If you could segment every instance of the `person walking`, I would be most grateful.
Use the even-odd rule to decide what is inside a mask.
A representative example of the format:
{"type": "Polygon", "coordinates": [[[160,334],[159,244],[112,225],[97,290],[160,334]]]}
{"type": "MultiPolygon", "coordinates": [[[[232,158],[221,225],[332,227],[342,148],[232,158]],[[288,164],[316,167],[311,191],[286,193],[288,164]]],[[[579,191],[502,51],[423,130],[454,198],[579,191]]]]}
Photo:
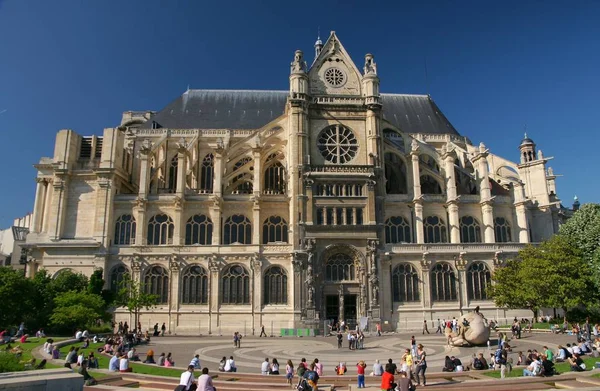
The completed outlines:
{"type": "Polygon", "coordinates": [[[286,377],[288,385],[292,386],[292,381],[294,373],[294,369],[293,364],[291,360],[289,360],[287,361],[286,370],[286,377]]]}
{"type": "Polygon", "coordinates": [[[417,387],[421,385],[420,378],[421,373],[423,380],[423,386],[426,386],[426,379],[425,372],[427,368],[426,353],[422,344],[417,344],[417,353],[415,357],[416,370],[415,375],[417,383],[417,387]]]}
{"type": "Polygon", "coordinates": [[[417,345],[416,341],[415,336],[412,336],[411,339],[411,352],[413,357],[415,357],[417,352],[417,345]]]}
{"type": "Polygon", "coordinates": [[[379,322],[376,324],[377,336],[381,336],[382,334],[382,327],[380,322],[379,322]]]}
{"type": "Polygon", "coordinates": [[[358,388],[366,388],[365,385],[365,372],[366,364],[365,362],[361,360],[357,365],[357,378],[358,388]]]}
{"type": "Polygon", "coordinates": [[[264,337],[267,337],[267,334],[265,333],[265,329],[264,325],[261,325],[261,332],[259,336],[259,337],[263,337],[264,334],[264,337]]]}
{"type": "Polygon", "coordinates": [[[161,327],[161,336],[165,337],[164,336],[166,331],[166,325],[164,322],[161,327]]]}
{"type": "Polygon", "coordinates": [[[437,320],[437,325],[436,334],[438,333],[442,334],[443,333],[442,328],[442,322],[441,324],[439,317],[437,320]]]}
{"type": "Polygon", "coordinates": [[[428,335],[429,334],[431,333],[428,331],[428,327],[427,320],[424,320],[423,328],[422,333],[424,335],[426,331],[428,335]]]}

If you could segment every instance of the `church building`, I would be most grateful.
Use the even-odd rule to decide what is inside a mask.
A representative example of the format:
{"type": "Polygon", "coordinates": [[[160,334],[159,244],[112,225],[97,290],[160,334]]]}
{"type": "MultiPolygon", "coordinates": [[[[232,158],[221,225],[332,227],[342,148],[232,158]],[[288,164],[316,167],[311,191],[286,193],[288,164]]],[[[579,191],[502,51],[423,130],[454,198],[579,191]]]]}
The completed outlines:
{"type": "MultiPolygon", "coordinates": [[[[81,135],[70,129],[58,131],[52,157],[42,158],[37,165],[37,186],[33,216],[25,247],[29,249],[26,274],[32,276],[43,267],[53,276],[67,269],[89,275],[101,267],[108,288],[116,289],[127,273],[158,297],[158,305],[141,313],[143,330],[163,321],[173,334],[258,333],[261,325],[275,328],[322,328],[327,321],[370,319],[392,329],[420,328],[424,319],[453,318],[478,306],[485,316],[498,319],[532,315],[527,311],[497,309],[484,290],[496,268],[529,243],[539,242],[556,233],[564,215],[556,191],[554,174],[532,139],[516,140],[514,156],[498,157],[483,144],[475,145],[452,125],[429,95],[381,94],[375,57],[366,53],[361,69],[354,63],[334,31],[325,42],[316,41],[314,59],[309,67],[301,51],[296,51],[291,62],[288,91],[258,90],[187,90],[160,111],[125,112],[121,124],[94,135],[81,135]]],[[[118,308],[114,319],[132,322],[128,312],[118,308]]]]}

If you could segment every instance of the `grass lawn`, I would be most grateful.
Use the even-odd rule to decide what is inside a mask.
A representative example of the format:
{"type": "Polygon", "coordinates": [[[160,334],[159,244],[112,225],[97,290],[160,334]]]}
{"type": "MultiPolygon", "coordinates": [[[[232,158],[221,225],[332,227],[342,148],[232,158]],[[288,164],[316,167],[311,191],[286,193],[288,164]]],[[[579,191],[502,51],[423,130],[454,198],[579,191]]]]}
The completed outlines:
{"type": "MultiPolygon", "coordinates": [[[[21,348],[23,352],[20,358],[20,361],[25,362],[29,362],[33,358],[32,354],[32,350],[42,345],[46,342],[48,338],[52,338],[56,342],[66,339],[66,338],[47,337],[45,338],[33,338],[29,338],[25,344],[21,344],[20,342],[10,343],[13,348],[17,347],[21,348]]],[[[59,368],[60,366],[47,362],[45,369],[59,368]]],[[[41,360],[37,359],[36,361],[38,364],[41,360]]],[[[2,345],[3,348],[7,345],[2,345]]]]}
{"type": "MultiPolygon", "coordinates": [[[[600,358],[588,357],[584,356],[583,360],[589,370],[595,368],[595,363],[600,362],[600,358]]],[[[513,370],[512,370],[507,377],[521,377],[526,366],[513,366],[513,370]]],[[[563,373],[570,372],[570,367],[568,363],[556,363],[555,365],[556,371],[561,374],[563,373]]],[[[495,378],[500,378],[500,373],[499,369],[498,370],[485,372],[483,374],[490,377],[495,378]]],[[[598,374],[594,377],[600,377],[600,374],[598,374]]]]}
{"type": "MultiPolygon", "coordinates": [[[[181,374],[181,370],[151,365],[140,364],[130,361],[129,365],[133,370],[134,373],[162,376],[173,377],[179,378],[181,374]]],[[[92,350],[95,356],[98,360],[99,367],[102,369],[108,369],[109,365],[110,357],[97,352],[98,348],[103,347],[104,343],[91,343],[88,348],[84,349],[86,357],[92,350]]],[[[83,345],[80,341],[74,344],[62,347],[60,350],[61,355],[59,356],[64,360],[71,346],[80,347],[83,345]]]]}

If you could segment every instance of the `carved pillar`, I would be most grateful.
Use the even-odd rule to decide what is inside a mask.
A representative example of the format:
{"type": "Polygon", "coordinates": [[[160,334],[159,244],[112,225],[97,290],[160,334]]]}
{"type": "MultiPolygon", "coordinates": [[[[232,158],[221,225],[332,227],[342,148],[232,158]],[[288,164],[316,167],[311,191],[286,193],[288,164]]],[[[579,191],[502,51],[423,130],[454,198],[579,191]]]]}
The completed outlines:
{"type": "Polygon", "coordinates": [[[367,180],[368,197],[367,212],[366,210],[367,218],[365,219],[369,225],[376,225],[377,221],[376,210],[376,181],[369,180],[368,182],[367,180]]]}
{"type": "MultiPolygon", "coordinates": [[[[316,292],[316,280],[315,282],[316,273],[314,269],[316,265],[314,264],[315,248],[315,239],[309,238],[304,240],[304,248],[307,254],[306,273],[306,278],[304,282],[306,293],[306,316],[308,320],[314,320],[315,316],[316,292]]],[[[321,289],[322,294],[323,289],[321,289]]]]}
{"type": "Polygon", "coordinates": [[[340,283],[338,292],[339,300],[339,321],[345,320],[344,305],[344,287],[342,283],[341,285],[340,283]]]}
{"type": "Polygon", "coordinates": [[[133,256],[131,260],[132,280],[138,283],[141,282],[141,273],[142,265],[141,260],[139,256],[135,255],[136,256],[133,256]]]}
{"type": "Polygon", "coordinates": [[[170,280],[169,303],[169,325],[170,323],[169,331],[172,332],[176,330],[178,316],[175,314],[179,311],[180,293],[180,267],[178,258],[177,254],[173,254],[169,260],[170,280]]]}
{"type": "Polygon", "coordinates": [[[304,283],[302,279],[303,264],[304,264],[303,260],[304,254],[298,252],[294,252],[292,261],[293,273],[293,308],[295,313],[302,312],[304,300],[303,291],[304,283]]]}
{"type": "Polygon", "coordinates": [[[97,181],[98,187],[95,210],[94,229],[94,238],[106,248],[110,246],[111,233],[114,226],[113,220],[114,188],[112,178],[99,177],[97,181]]]}
{"type": "Polygon", "coordinates": [[[253,312],[252,327],[253,333],[257,326],[260,326],[261,319],[255,319],[258,314],[260,316],[262,309],[263,297],[262,280],[262,266],[263,262],[260,258],[260,254],[255,254],[251,259],[251,264],[253,279],[253,295],[252,293],[253,303],[250,304],[253,306],[253,312]]]}
{"type": "Polygon", "coordinates": [[[495,241],[494,223],[493,208],[493,204],[490,202],[481,202],[482,216],[482,220],[484,232],[484,239],[483,237],[485,243],[494,243],[495,241]]]}
{"type": "Polygon", "coordinates": [[[178,151],[177,156],[178,158],[176,192],[177,196],[183,199],[185,192],[186,185],[187,161],[186,151],[187,147],[185,140],[182,138],[178,144],[178,151]]]}
{"type": "Polygon", "coordinates": [[[420,266],[422,286],[422,297],[421,301],[423,308],[432,308],[431,290],[430,283],[431,278],[430,276],[430,272],[432,261],[427,258],[429,254],[428,252],[423,252],[422,258],[420,262],[420,266]]]}
{"type": "Polygon", "coordinates": [[[213,192],[215,195],[220,197],[222,194],[222,188],[223,166],[223,156],[224,152],[223,148],[216,148],[214,155],[214,167],[213,188],[213,192]]]}
{"type": "Polygon", "coordinates": [[[66,207],[68,191],[68,179],[65,177],[55,177],[53,184],[53,194],[51,211],[50,216],[53,218],[50,220],[49,235],[50,240],[58,240],[62,237],[66,215],[66,207]]]}
{"type": "Polygon", "coordinates": [[[516,210],[518,230],[518,239],[520,243],[529,243],[530,241],[528,227],[527,209],[524,202],[520,202],[515,204],[516,210]]]}
{"type": "Polygon", "coordinates": [[[220,288],[220,272],[221,266],[217,255],[214,255],[208,258],[208,264],[210,273],[209,278],[209,302],[210,332],[218,330],[219,323],[219,319],[218,315],[221,289],[220,288]]]}
{"type": "Polygon", "coordinates": [[[423,244],[425,239],[424,236],[424,226],[423,207],[422,202],[419,198],[419,200],[415,200],[414,204],[415,222],[415,228],[414,226],[415,231],[416,243],[423,244]]]}
{"type": "Polygon", "coordinates": [[[313,225],[313,218],[314,220],[313,211],[314,210],[313,203],[313,187],[314,181],[311,179],[305,179],[304,182],[306,198],[306,202],[304,204],[304,208],[303,212],[304,220],[306,225],[313,225]]]}
{"type": "Polygon", "coordinates": [[[184,201],[183,199],[176,195],[174,199],[174,217],[173,215],[174,221],[173,244],[177,246],[184,244],[185,228],[185,222],[183,217],[184,201]]]}
{"type": "Polygon", "coordinates": [[[146,233],[147,233],[146,211],[147,203],[147,199],[139,197],[136,201],[136,205],[134,207],[134,213],[136,221],[136,229],[135,244],[139,246],[146,245],[147,241],[146,233]]]}
{"type": "Polygon", "coordinates": [[[463,309],[467,308],[469,300],[468,299],[467,286],[466,267],[468,262],[465,258],[465,253],[461,252],[455,260],[455,266],[458,272],[458,279],[457,283],[458,289],[457,295],[458,300],[458,304],[462,314],[463,309]]]}
{"type": "Polygon", "coordinates": [[[419,155],[419,146],[417,141],[413,139],[411,146],[411,150],[410,154],[411,156],[411,162],[413,185],[413,199],[416,200],[420,198],[422,193],[421,192],[420,178],[419,155]]]}
{"type": "Polygon", "coordinates": [[[448,216],[450,227],[450,242],[456,244],[460,243],[460,225],[458,209],[459,210],[456,200],[447,203],[448,216]]]}
{"type": "Polygon", "coordinates": [[[221,211],[223,203],[221,197],[215,194],[211,197],[212,203],[209,208],[210,217],[213,223],[212,245],[216,246],[221,244],[222,226],[222,213],[221,211]]]}
{"type": "Polygon", "coordinates": [[[36,192],[34,205],[32,227],[32,232],[41,232],[43,223],[44,215],[47,187],[47,181],[42,178],[36,178],[36,192]]]}
{"type": "Polygon", "coordinates": [[[261,243],[261,230],[262,226],[261,217],[261,213],[260,198],[256,197],[253,204],[253,208],[252,235],[252,244],[256,245],[261,243]]]}
{"type": "Polygon", "coordinates": [[[254,167],[253,174],[253,191],[255,196],[259,196],[263,193],[262,184],[263,186],[262,179],[264,174],[262,171],[261,148],[257,146],[257,147],[253,148],[254,167]]]}
{"type": "Polygon", "coordinates": [[[149,140],[145,140],[142,145],[139,155],[140,165],[140,174],[139,181],[138,196],[143,199],[146,199],[149,192],[150,173],[149,160],[149,156],[151,152],[149,140]]]}

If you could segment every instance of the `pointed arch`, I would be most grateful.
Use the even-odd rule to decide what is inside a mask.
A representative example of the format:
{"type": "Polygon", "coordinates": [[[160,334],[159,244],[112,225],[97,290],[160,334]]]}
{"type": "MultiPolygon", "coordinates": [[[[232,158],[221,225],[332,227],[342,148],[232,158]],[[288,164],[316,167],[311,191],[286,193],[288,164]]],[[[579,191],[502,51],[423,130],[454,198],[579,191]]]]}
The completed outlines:
{"type": "Polygon", "coordinates": [[[281,161],[282,155],[281,153],[273,153],[268,156],[265,163],[266,168],[265,169],[264,176],[263,193],[268,195],[281,194],[286,194],[286,171],[284,166],[281,161]]]}
{"type": "Polygon", "coordinates": [[[426,174],[420,176],[420,181],[422,194],[439,195],[443,193],[441,183],[431,175],[426,174]]]}
{"type": "Polygon", "coordinates": [[[395,266],[392,272],[392,296],[393,302],[416,302],[420,301],[419,280],[417,271],[410,263],[402,263],[395,266]]]}
{"type": "Polygon", "coordinates": [[[407,194],[407,169],[404,161],[398,154],[391,152],[386,152],[384,156],[386,193],[389,194],[407,194]]]}
{"type": "Polygon", "coordinates": [[[482,243],[481,228],[480,223],[472,216],[464,216],[460,218],[460,233],[461,243],[482,243]]]}
{"type": "Polygon", "coordinates": [[[287,285],[287,280],[288,278],[285,269],[279,266],[271,266],[264,272],[264,291],[263,300],[265,305],[276,304],[287,304],[288,300],[287,285]]]}
{"type": "Polygon", "coordinates": [[[431,284],[431,298],[433,302],[457,301],[457,279],[454,270],[450,264],[446,262],[438,262],[430,272],[431,284]]]}
{"type": "Polygon", "coordinates": [[[208,274],[205,268],[197,264],[192,264],[185,269],[181,274],[182,286],[182,291],[180,297],[180,303],[185,305],[202,304],[208,304],[208,274]]]}
{"type": "Polygon", "coordinates": [[[146,294],[152,294],[157,296],[157,304],[168,304],[169,286],[169,278],[167,270],[162,265],[153,265],[148,268],[144,274],[144,289],[146,294]]]}

